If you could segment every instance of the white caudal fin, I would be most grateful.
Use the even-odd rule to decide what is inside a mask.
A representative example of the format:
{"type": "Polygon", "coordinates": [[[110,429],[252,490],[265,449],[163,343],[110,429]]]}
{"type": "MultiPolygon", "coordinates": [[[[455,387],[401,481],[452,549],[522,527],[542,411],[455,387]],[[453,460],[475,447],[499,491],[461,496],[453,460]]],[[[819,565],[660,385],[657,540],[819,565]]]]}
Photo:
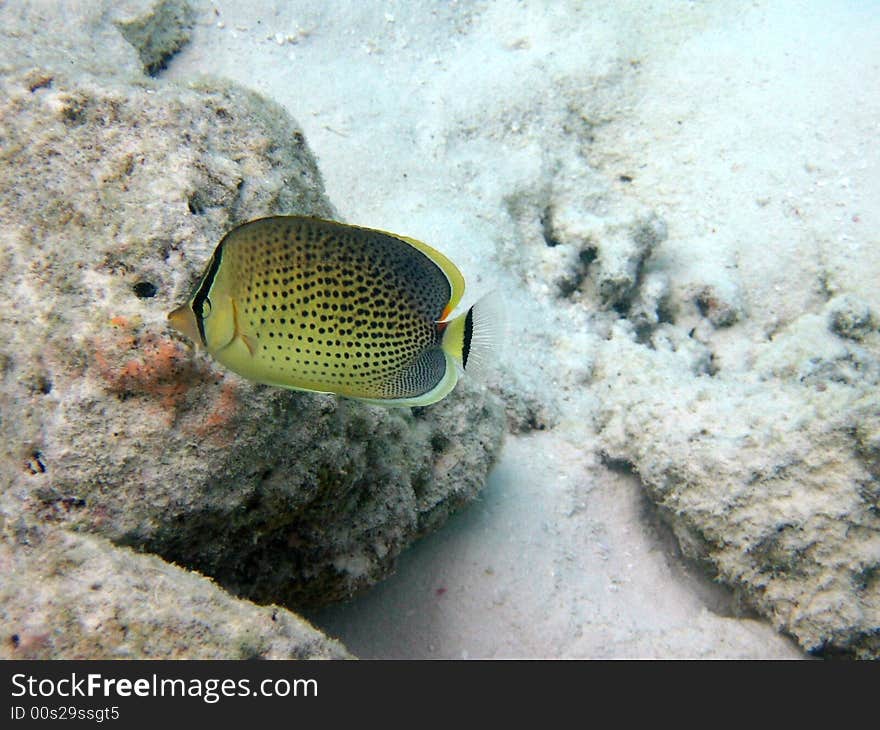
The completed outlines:
{"type": "Polygon", "coordinates": [[[466,339],[467,352],[463,354],[464,369],[468,376],[484,380],[500,360],[506,337],[506,308],[500,292],[496,290],[489,293],[476,302],[471,308],[468,314],[471,326],[465,328],[470,334],[469,343],[466,339]]]}

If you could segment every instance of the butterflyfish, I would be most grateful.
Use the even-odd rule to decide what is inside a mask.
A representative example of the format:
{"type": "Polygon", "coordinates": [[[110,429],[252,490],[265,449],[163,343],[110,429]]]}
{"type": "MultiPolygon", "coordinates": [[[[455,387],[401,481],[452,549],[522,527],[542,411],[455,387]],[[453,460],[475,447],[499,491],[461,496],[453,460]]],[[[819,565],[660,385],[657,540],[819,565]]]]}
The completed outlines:
{"type": "Polygon", "coordinates": [[[173,327],[209,352],[220,364],[255,382],[297,390],[330,393],[376,404],[399,406],[424,406],[440,400],[453,390],[461,372],[484,370],[490,352],[498,345],[502,314],[498,294],[489,294],[459,316],[450,317],[464,294],[465,282],[458,268],[443,254],[418,240],[382,231],[310,217],[282,216],[253,220],[232,230],[220,241],[190,299],[167,316],[173,327]]]}

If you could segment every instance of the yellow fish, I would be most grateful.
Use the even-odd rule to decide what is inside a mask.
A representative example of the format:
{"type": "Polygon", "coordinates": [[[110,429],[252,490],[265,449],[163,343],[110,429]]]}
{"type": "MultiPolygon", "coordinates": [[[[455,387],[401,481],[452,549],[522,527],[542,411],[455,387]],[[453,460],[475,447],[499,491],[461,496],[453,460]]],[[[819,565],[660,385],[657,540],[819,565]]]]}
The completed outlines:
{"type": "Polygon", "coordinates": [[[420,241],[386,232],[311,217],[281,216],[253,220],[232,230],[221,240],[190,300],[167,315],[173,327],[201,346],[226,367],[253,381],[298,390],[332,393],[376,404],[402,406],[424,406],[440,400],[454,388],[461,370],[479,369],[499,339],[500,309],[497,297],[488,295],[460,316],[447,319],[460,301],[466,284],[459,270],[447,257],[420,241]]]}

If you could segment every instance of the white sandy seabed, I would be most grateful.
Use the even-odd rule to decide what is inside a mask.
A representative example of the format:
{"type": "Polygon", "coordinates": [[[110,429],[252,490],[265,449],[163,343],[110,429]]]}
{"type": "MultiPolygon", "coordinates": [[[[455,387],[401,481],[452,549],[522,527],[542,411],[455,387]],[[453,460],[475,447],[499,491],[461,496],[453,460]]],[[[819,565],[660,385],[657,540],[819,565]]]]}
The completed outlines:
{"type": "Polygon", "coordinates": [[[716,352],[729,363],[743,362],[769,329],[816,305],[804,283],[821,239],[840,277],[858,284],[871,268],[859,266],[860,232],[878,224],[880,181],[878,173],[880,5],[842,1],[667,2],[297,2],[202,2],[193,42],[172,61],[167,76],[181,81],[202,72],[232,78],[281,103],[301,123],[324,175],[328,193],[344,220],[419,237],[444,251],[463,268],[469,285],[466,304],[493,287],[504,293],[511,325],[504,359],[516,373],[514,386],[547,403],[554,427],[510,437],[482,498],[401,557],[398,573],[358,600],[310,616],[315,623],[364,658],[595,657],[801,657],[802,650],[760,618],[741,614],[729,593],[681,559],[674,540],[656,518],[635,476],[607,469],[596,454],[590,371],[596,349],[604,345],[582,300],[558,297],[559,253],[516,220],[516,211],[580,191],[606,201],[626,201],[659,214],[669,230],[660,250],[675,295],[694,281],[725,287],[725,270],[735,261],[748,318],[716,336],[716,352]]]}

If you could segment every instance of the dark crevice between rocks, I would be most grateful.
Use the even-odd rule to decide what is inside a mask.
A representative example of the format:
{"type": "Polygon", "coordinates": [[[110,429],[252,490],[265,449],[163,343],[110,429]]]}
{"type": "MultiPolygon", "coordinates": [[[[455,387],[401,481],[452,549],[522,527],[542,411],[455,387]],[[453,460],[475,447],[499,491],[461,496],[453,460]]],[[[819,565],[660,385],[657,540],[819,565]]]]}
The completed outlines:
{"type": "MultiPolygon", "coordinates": [[[[276,603],[296,611],[350,598],[353,594],[366,588],[391,569],[401,546],[393,544],[385,561],[371,567],[371,571],[345,581],[340,581],[340,574],[329,560],[326,548],[319,547],[314,533],[323,527],[314,518],[315,509],[311,506],[300,514],[286,516],[277,524],[239,520],[220,510],[187,515],[187,530],[197,529],[201,536],[215,536],[194,546],[177,526],[168,526],[146,541],[138,534],[127,535],[121,544],[156,554],[168,561],[209,576],[232,595],[263,605],[276,603]],[[251,547],[245,552],[235,551],[230,546],[240,546],[249,542],[251,547]]],[[[261,497],[255,493],[253,508],[260,504],[261,497]]]]}
{"type": "MultiPolygon", "coordinates": [[[[283,472],[268,466],[251,474],[252,492],[238,509],[205,509],[194,512],[183,511],[149,534],[139,529],[129,532],[116,541],[122,545],[155,554],[170,562],[209,576],[232,595],[261,604],[277,603],[295,611],[347,599],[370,586],[390,572],[404,544],[404,533],[382,527],[352,526],[345,528],[361,534],[350,546],[327,536],[341,533],[353,516],[377,510],[376,502],[385,498],[363,480],[350,481],[337,465],[326,465],[315,472],[311,500],[305,504],[289,504],[272,486],[272,481],[283,477],[283,472]],[[344,559],[362,538],[372,543],[381,540],[388,550],[360,574],[354,575],[336,567],[337,558],[344,559]]],[[[426,491],[432,483],[431,471],[427,469],[411,477],[416,490],[426,491]]]]}
{"type": "MultiPolygon", "coordinates": [[[[646,531],[658,545],[669,567],[700,599],[710,612],[723,618],[739,618],[760,619],[760,615],[749,603],[741,592],[732,587],[718,581],[716,569],[708,558],[700,559],[686,555],[672,526],[675,516],[671,511],[658,504],[650,497],[648,488],[641,478],[634,464],[628,460],[614,457],[603,451],[599,455],[602,464],[612,472],[636,481],[639,488],[639,519],[646,531]]],[[[703,542],[709,543],[704,536],[696,536],[703,542]]]]}
{"type": "MultiPolygon", "coordinates": [[[[668,509],[656,504],[647,493],[643,493],[640,516],[642,523],[648,527],[657,541],[664,549],[668,564],[682,578],[684,583],[698,596],[708,610],[719,617],[728,618],[763,620],[742,591],[721,581],[714,566],[708,557],[693,557],[685,554],[672,526],[675,517],[668,509]]],[[[696,534],[697,539],[708,546],[708,540],[702,534],[696,534]]]]}

